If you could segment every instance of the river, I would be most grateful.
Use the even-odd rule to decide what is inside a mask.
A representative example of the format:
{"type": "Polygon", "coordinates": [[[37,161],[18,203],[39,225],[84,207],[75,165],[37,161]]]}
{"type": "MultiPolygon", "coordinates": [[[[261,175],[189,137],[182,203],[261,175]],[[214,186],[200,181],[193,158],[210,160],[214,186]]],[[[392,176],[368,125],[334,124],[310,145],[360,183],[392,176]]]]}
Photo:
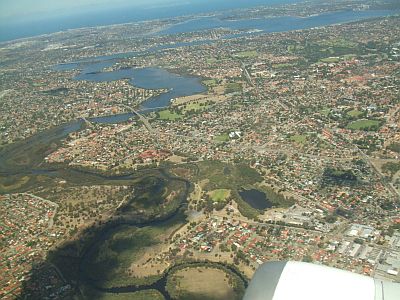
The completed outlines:
{"type": "Polygon", "coordinates": [[[163,35],[172,34],[177,34],[203,30],[207,30],[219,28],[227,28],[237,30],[257,30],[261,33],[280,32],[285,31],[298,30],[356,21],[377,17],[389,16],[400,12],[399,11],[381,10],[370,10],[360,11],[346,10],[344,11],[338,11],[305,17],[287,16],[251,19],[231,20],[225,20],[215,16],[208,17],[196,18],[173,26],[158,33],[163,35]]]}

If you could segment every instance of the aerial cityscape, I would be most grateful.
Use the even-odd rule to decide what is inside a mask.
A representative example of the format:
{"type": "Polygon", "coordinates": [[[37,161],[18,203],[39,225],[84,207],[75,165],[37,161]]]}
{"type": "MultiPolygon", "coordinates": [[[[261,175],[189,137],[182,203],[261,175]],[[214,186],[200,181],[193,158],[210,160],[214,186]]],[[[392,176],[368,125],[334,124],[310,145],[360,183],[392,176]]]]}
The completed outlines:
{"type": "Polygon", "coordinates": [[[400,2],[393,0],[337,0],[333,1],[254,1],[243,7],[235,6],[144,20],[70,29],[0,42],[0,191],[1,299],[242,299],[249,281],[259,266],[268,261],[300,261],[333,267],[392,282],[400,282],[400,2]]]}

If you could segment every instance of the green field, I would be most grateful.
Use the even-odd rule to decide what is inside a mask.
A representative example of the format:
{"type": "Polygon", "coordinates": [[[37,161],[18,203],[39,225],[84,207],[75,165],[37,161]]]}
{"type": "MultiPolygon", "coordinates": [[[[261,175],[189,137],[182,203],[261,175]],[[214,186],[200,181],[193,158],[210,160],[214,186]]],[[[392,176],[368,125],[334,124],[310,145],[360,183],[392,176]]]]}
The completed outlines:
{"type": "Polygon", "coordinates": [[[338,57],[327,57],[329,58],[325,58],[321,59],[321,62],[328,63],[336,63],[340,61],[340,58],[338,57]]]}
{"type": "MultiPolygon", "coordinates": [[[[345,55],[332,57],[328,57],[320,59],[320,62],[329,63],[337,63],[341,61],[351,60],[352,59],[358,56],[355,54],[347,54],[345,55]]],[[[333,51],[329,53],[336,53],[333,51]]],[[[329,50],[331,50],[330,48],[329,50]]]]}
{"type": "Polygon", "coordinates": [[[190,102],[185,105],[181,106],[183,107],[183,112],[186,113],[188,111],[192,111],[190,110],[196,111],[206,109],[211,105],[204,103],[204,100],[203,103],[199,102],[190,102]]]}
{"type": "Polygon", "coordinates": [[[202,82],[204,85],[212,87],[216,85],[217,83],[218,82],[214,79],[206,79],[208,80],[203,80],[202,82]]]}
{"type": "Polygon", "coordinates": [[[258,56],[258,52],[255,50],[251,50],[253,51],[247,51],[239,52],[235,54],[235,57],[242,58],[253,58],[258,56]]]}
{"type": "Polygon", "coordinates": [[[171,111],[169,109],[165,109],[158,112],[159,116],[159,119],[164,120],[166,120],[173,121],[182,119],[183,117],[182,115],[171,111]]]}
{"type": "Polygon", "coordinates": [[[345,60],[350,60],[357,57],[357,55],[355,54],[346,54],[348,55],[344,55],[341,57],[345,60]]]}
{"type": "Polygon", "coordinates": [[[173,299],[182,300],[237,300],[242,298],[244,288],[238,278],[227,273],[222,269],[218,269],[202,267],[196,268],[190,268],[179,270],[168,276],[167,287],[168,292],[173,299]]]}
{"type": "Polygon", "coordinates": [[[330,111],[330,109],[328,108],[324,108],[319,111],[322,115],[327,116],[329,115],[330,111]]]}
{"type": "Polygon", "coordinates": [[[220,202],[226,200],[229,196],[231,191],[228,189],[218,189],[209,192],[210,198],[215,202],[220,202]]]}
{"type": "Polygon", "coordinates": [[[204,161],[197,164],[199,167],[199,172],[196,179],[199,180],[203,180],[207,179],[209,182],[205,187],[206,191],[210,191],[218,189],[240,189],[240,187],[253,184],[262,180],[261,176],[256,170],[251,168],[247,165],[243,164],[233,164],[225,163],[218,161],[204,161]]]}
{"type": "Polygon", "coordinates": [[[217,136],[216,135],[214,139],[219,142],[225,142],[229,141],[229,135],[225,133],[226,134],[222,134],[217,136]]]}
{"type": "Polygon", "coordinates": [[[358,46],[359,45],[355,42],[341,38],[336,38],[338,39],[329,39],[323,40],[317,43],[320,44],[322,46],[337,47],[346,48],[354,48],[358,46]]]}
{"type": "Polygon", "coordinates": [[[300,144],[304,144],[306,142],[307,138],[307,136],[305,135],[292,135],[294,136],[290,136],[290,140],[300,144]]]}
{"type": "Polygon", "coordinates": [[[242,90],[242,84],[240,83],[228,83],[225,88],[225,93],[228,94],[228,93],[241,92],[242,90]]]}
{"type": "Polygon", "coordinates": [[[356,109],[349,111],[347,113],[348,116],[357,118],[358,117],[359,117],[364,114],[363,113],[363,112],[356,109]]]}
{"type": "Polygon", "coordinates": [[[364,120],[359,120],[352,122],[346,126],[348,127],[346,128],[353,130],[359,130],[372,131],[376,130],[380,127],[381,123],[380,121],[376,120],[370,120],[362,119],[364,120]]]}

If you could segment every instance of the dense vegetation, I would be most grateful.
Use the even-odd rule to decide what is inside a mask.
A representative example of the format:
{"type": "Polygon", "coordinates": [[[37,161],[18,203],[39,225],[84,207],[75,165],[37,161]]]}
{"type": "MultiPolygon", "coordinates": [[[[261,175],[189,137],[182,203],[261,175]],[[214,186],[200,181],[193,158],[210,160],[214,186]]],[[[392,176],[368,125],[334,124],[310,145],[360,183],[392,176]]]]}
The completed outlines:
{"type": "Polygon", "coordinates": [[[324,183],[343,184],[353,184],[357,182],[357,177],[353,172],[352,170],[347,170],[336,168],[328,167],[324,169],[323,177],[323,181],[324,183]]]}

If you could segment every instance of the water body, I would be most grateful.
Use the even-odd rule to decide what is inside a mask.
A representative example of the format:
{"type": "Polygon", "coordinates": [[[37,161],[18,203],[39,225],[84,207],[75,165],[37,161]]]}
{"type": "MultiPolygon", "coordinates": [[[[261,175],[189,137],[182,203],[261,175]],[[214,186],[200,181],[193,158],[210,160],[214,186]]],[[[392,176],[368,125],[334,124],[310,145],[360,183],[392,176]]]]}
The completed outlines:
{"type": "Polygon", "coordinates": [[[93,6],[90,11],[75,12],[74,14],[62,14],[58,11],[58,15],[53,15],[50,11],[47,15],[41,16],[35,20],[29,20],[25,18],[21,20],[8,19],[0,20],[0,41],[8,41],[21,38],[50,33],[77,28],[109,25],[143,21],[164,18],[169,18],[225,10],[243,8],[247,8],[262,5],[276,5],[300,2],[302,0],[237,0],[233,1],[219,0],[188,0],[184,1],[172,1],[163,5],[159,5],[143,4],[139,6],[133,0],[124,7],[118,7],[112,3],[107,9],[99,9],[93,6]]]}
{"type": "Polygon", "coordinates": [[[233,20],[222,20],[217,17],[208,17],[196,18],[192,20],[175,25],[158,33],[163,35],[185,33],[196,31],[220,28],[228,28],[236,30],[249,30],[256,29],[261,31],[259,32],[278,32],[296,30],[318,27],[341,23],[357,21],[370,18],[388,16],[393,15],[400,12],[400,11],[380,10],[371,10],[367,11],[340,11],[322,14],[303,18],[290,16],[276,17],[261,19],[250,19],[231,21],[233,20]]]}
{"type": "MultiPolygon", "coordinates": [[[[82,69],[81,73],[74,78],[77,80],[84,80],[100,82],[119,80],[125,78],[129,78],[130,82],[135,86],[147,89],[167,89],[167,92],[151,98],[142,103],[138,111],[143,114],[160,109],[164,108],[170,105],[170,100],[174,98],[191,95],[204,92],[206,88],[201,82],[199,78],[190,76],[184,76],[172,73],[164,69],[158,68],[124,69],[110,72],[100,72],[103,68],[111,66],[115,63],[115,60],[108,60],[99,62],[82,64],[78,63],[65,64],[58,66],[65,70],[70,70],[78,68],[82,69]]],[[[69,134],[80,130],[84,124],[83,120],[79,119],[39,133],[20,143],[16,143],[0,151],[0,174],[16,175],[23,171],[29,173],[29,166],[22,167],[17,169],[12,159],[20,155],[34,151],[41,145],[54,143],[68,136],[69,134]]],[[[89,118],[91,122],[107,124],[113,124],[125,122],[134,116],[133,112],[113,115],[89,118]]],[[[45,158],[45,153],[38,155],[37,159],[41,161],[45,158]]]]}
{"type": "MultiPolygon", "coordinates": [[[[147,89],[168,89],[169,91],[146,101],[140,108],[141,112],[149,111],[168,106],[173,98],[192,95],[206,91],[200,80],[194,77],[177,75],[160,68],[125,69],[109,72],[102,72],[103,69],[113,66],[118,60],[173,48],[211,43],[211,40],[199,41],[155,46],[145,51],[129,52],[83,59],[75,62],[59,65],[54,68],[61,71],[81,69],[81,73],[74,78],[78,80],[85,80],[99,82],[118,80],[128,78],[134,86],[147,89]]],[[[288,16],[263,19],[250,19],[234,21],[226,20],[221,20],[215,17],[207,17],[197,18],[171,27],[157,34],[175,34],[222,27],[242,30],[247,29],[257,29],[261,32],[276,32],[302,29],[360,20],[368,18],[392,15],[396,13],[395,11],[376,10],[372,11],[341,11],[323,14],[304,18],[288,16]]],[[[91,118],[91,121],[101,123],[118,123],[127,121],[133,115],[129,113],[108,117],[91,118]]],[[[224,38],[233,38],[239,35],[229,35],[224,38]]]]}
{"type": "MultiPolygon", "coordinates": [[[[155,34],[160,35],[175,34],[219,28],[229,28],[237,30],[260,30],[256,32],[236,34],[223,36],[221,39],[230,39],[242,36],[266,33],[288,31],[319,27],[342,23],[364,20],[370,18],[389,16],[400,14],[400,10],[370,10],[368,11],[340,11],[322,14],[303,18],[290,16],[276,17],[261,19],[249,19],[233,21],[229,20],[222,20],[217,17],[198,17],[182,23],[177,24],[155,34]]],[[[128,58],[180,47],[209,44],[216,41],[212,40],[200,40],[202,41],[184,42],[154,46],[144,51],[127,52],[81,59],[70,63],[60,64],[54,68],[57,70],[62,71],[84,68],[84,73],[96,72],[104,68],[111,66],[120,59],[128,58]]]]}
{"type": "MultiPolygon", "coordinates": [[[[83,80],[99,82],[120,80],[129,78],[132,85],[138,87],[146,89],[168,89],[168,92],[151,98],[143,103],[139,109],[143,111],[166,107],[170,105],[171,99],[201,93],[206,91],[206,87],[201,82],[199,78],[188,76],[184,76],[172,73],[164,69],[158,68],[134,68],[130,69],[122,69],[110,72],[88,72],[88,68],[74,79],[79,80],[83,80]]],[[[95,66],[99,66],[98,62],[95,66]]]]}
{"type": "Polygon", "coordinates": [[[255,189],[252,189],[248,190],[243,190],[239,191],[239,194],[242,199],[251,206],[256,209],[264,210],[264,209],[272,207],[272,203],[268,200],[265,193],[255,189]]]}

